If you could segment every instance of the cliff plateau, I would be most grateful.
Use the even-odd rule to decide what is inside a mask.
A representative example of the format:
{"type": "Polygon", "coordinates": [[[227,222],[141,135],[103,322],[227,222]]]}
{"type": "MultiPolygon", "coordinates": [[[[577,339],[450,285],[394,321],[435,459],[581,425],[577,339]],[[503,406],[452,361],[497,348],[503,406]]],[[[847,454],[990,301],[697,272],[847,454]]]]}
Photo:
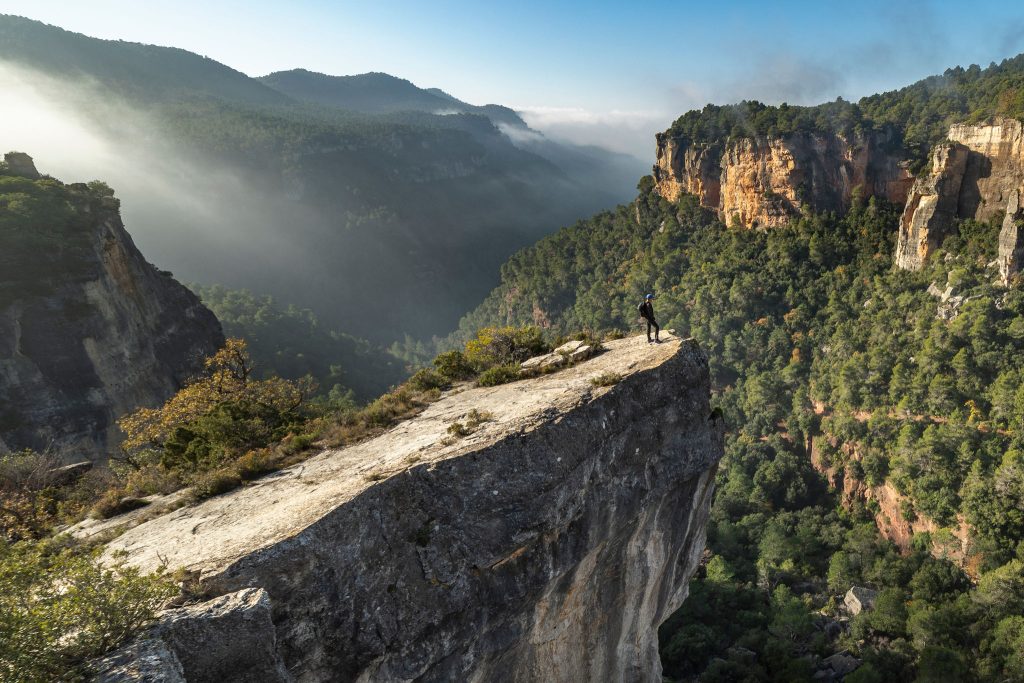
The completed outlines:
{"type": "Polygon", "coordinates": [[[11,153],[0,167],[0,379],[0,452],[25,448],[52,449],[70,458],[103,459],[120,439],[114,420],[137,407],[157,405],[169,397],[224,342],[219,322],[185,287],[144,260],[121,222],[118,201],[103,183],[67,185],[39,175],[28,155],[11,153]]]}
{"type": "Polygon", "coordinates": [[[723,450],[722,421],[710,411],[707,360],[693,341],[674,338],[656,347],[634,337],[608,343],[606,352],[562,371],[491,388],[454,388],[419,416],[370,441],[320,455],[238,491],[150,519],[113,540],[107,552],[125,551],[130,564],[149,570],[163,564],[191,575],[197,603],[167,611],[149,633],[103,661],[102,681],[660,681],[656,627],[682,603],[703,549],[715,470],[723,450]],[[473,434],[455,440],[447,429],[472,409],[489,416],[473,434]],[[623,377],[611,387],[595,387],[592,378],[613,371],[623,377]]]}

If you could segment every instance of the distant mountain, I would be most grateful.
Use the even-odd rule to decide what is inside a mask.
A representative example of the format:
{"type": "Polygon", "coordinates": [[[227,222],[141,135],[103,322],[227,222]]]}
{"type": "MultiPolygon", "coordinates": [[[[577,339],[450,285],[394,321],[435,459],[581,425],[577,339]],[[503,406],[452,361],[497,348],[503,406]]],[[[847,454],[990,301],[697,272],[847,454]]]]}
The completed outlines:
{"type": "MultiPolygon", "coordinates": [[[[515,251],[579,217],[627,199],[644,164],[599,150],[558,144],[529,129],[512,110],[495,105],[471,106],[437,89],[427,90],[386,74],[336,77],[298,70],[253,79],[214,61],[177,49],[95,39],[18,17],[0,16],[0,66],[13,65],[57,80],[27,77],[61,111],[87,118],[112,152],[77,165],[117,187],[139,244],[150,258],[187,280],[250,289],[315,310],[323,325],[383,344],[444,334],[497,283],[499,265],[515,251]]],[[[60,171],[60,156],[76,154],[79,144],[55,151],[46,165],[60,171]]]]}
{"type": "Polygon", "coordinates": [[[375,72],[350,76],[332,76],[301,69],[271,73],[258,81],[298,101],[320,104],[365,113],[392,113],[406,111],[419,111],[434,114],[471,113],[485,115],[494,122],[525,128],[526,124],[512,109],[498,105],[473,106],[466,103],[437,88],[423,89],[406,80],[384,73],[375,72]]]}
{"type": "Polygon", "coordinates": [[[287,104],[290,98],[250,77],[213,60],[181,49],[110,40],[92,38],[39,22],[11,15],[0,15],[0,59],[25,65],[53,76],[86,79],[126,96],[166,101],[185,96],[194,97],[204,95],[232,101],[266,105],[287,104]]]}

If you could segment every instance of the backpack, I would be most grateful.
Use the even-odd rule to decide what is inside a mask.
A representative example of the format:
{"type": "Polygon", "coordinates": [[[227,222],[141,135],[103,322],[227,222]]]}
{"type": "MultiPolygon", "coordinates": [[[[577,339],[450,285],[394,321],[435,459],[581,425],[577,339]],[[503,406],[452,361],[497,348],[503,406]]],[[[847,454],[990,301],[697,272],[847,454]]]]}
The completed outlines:
{"type": "Polygon", "coordinates": [[[638,314],[643,318],[647,318],[646,307],[646,300],[642,302],[637,306],[638,314]]]}

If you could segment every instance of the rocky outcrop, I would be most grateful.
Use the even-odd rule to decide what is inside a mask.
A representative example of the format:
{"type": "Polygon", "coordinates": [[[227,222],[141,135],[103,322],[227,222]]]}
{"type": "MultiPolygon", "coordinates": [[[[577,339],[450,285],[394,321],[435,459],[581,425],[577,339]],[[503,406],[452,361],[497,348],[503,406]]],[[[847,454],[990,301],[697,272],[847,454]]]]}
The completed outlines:
{"type": "Polygon", "coordinates": [[[52,449],[71,459],[104,460],[120,438],[114,420],[135,408],[159,404],[202,366],[202,360],[224,342],[219,322],[186,288],[145,261],[121,223],[118,201],[104,185],[62,184],[51,179],[41,180],[28,156],[8,154],[0,171],[8,180],[0,194],[0,449],[52,449]],[[8,205],[17,209],[2,215],[8,205]]]}
{"type": "Polygon", "coordinates": [[[31,157],[27,154],[18,152],[9,152],[4,154],[4,161],[7,171],[10,175],[23,177],[34,180],[40,178],[40,176],[31,157]]]}
{"type": "Polygon", "coordinates": [[[991,122],[977,125],[957,124],[950,127],[948,141],[934,150],[931,174],[917,181],[906,206],[895,260],[900,267],[919,270],[927,258],[955,228],[955,219],[970,218],[987,221],[1006,213],[1000,238],[998,262],[1002,279],[1006,283],[1020,268],[1023,243],[1017,226],[1020,220],[1020,193],[1024,188],[1024,126],[1015,119],[995,118],[991,122]]]}
{"type": "Polygon", "coordinates": [[[958,211],[960,192],[969,155],[969,149],[959,143],[949,143],[938,146],[932,153],[932,171],[915,182],[908,198],[901,221],[895,258],[897,266],[905,269],[916,270],[921,268],[927,258],[953,230],[958,211]]]}
{"type": "Polygon", "coordinates": [[[857,586],[853,586],[847,592],[844,597],[844,604],[846,608],[854,617],[863,611],[873,609],[877,598],[877,591],[868,588],[857,586]]]}
{"type": "MultiPolygon", "coordinates": [[[[657,347],[635,338],[608,342],[605,352],[561,371],[497,387],[454,390],[413,419],[372,440],[342,450],[329,451],[252,486],[145,522],[114,540],[107,552],[126,551],[128,563],[149,570],[164,562],[199,579],[196,590],[204,602],[166,614],[147,638],[127,649],[166,663],[167,680],[210,681],[660,681],[656,627],[682,603],[702,552],[716,464],[722,453],[722,423],[710,410],[708,363],[694,342],[672,339],[657,347]],[[473,410],[488,417],[472,434],[453,441],[447,428],[473,410]],[[235,661],[241,651],[259,653],[258,667],[247,672],[212,661],[235,661]],[[612,387],[595,387],[590,380],[613,371],[623,377],[612,387]]],[[[140,680],[121,651],[101,681],[140,680]]]]}
{"type": "Polygon", "coordinates": [[[723,222],[749,227],[771,227],[786,224],[805,203],[817,211],[843,211],[849,208],[856,188],[865,196],[879,196],[902,204],[913,179],[898,158],[885,150],[886,140],[882,133],[848,139],[842,136],[801,133],[783,137],[742,137],[712,144],[694,144],[664,134],[657,135],[657,160],[653,171],[656,191],[670,201],[676,201],[683,192],[697,196],[702,206],[716,210],[723,222]]]}
{"type": "Polygon", "coordinates": [[[1004,284],[1008,284],[1011,277],[1020,272],[1024,261],[1024,208],[1021,204],[1020,190],[1014,189],[1010,194],[1002,227],[1000,232],[997,258],[1000,276],[1004,284]]]}

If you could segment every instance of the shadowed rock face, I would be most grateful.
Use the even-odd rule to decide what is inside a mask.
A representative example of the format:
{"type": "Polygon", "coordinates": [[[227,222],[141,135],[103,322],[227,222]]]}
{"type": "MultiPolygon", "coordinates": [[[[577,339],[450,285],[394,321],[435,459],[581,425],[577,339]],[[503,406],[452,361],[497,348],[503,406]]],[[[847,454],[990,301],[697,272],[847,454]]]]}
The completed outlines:
{"type": "MultiPolygon", "coordinates": [[[[243,680],[240,674],[225,667],[194,665],[200,655],[181,642],[205,642],[214,650],[232,643],[239,628],[247,647],[262,654],[244,680],[347,681],[508,681],[661,680],[656,631],[659,624],[681,604],[702,551],[716,465],[722,453],[722,423],[710,413],[707,361],[694,342],[673,339],[657,347],[636,338],[608,343],[609,351],[562,371],[498,387],[455,390],[414,419],[369,442],[324,454],[253,486],[144,523],[114,541],[109,551],[126,550],[130,563],[149,569],[163,560],[199,573],[201,592],[213,601],[168,613],[149,638],[129,646],[128,651],[160,653],[169,680],[218,681],[243,680]],[[478,431],[454,443],[444,441],[448,426],[474,408],[494,415],[478,431]],[[244,628],[216,626],[232,623],[226,604],[254,615],[244,628]],[[611,371],[624,377],[612,387],[594,388],[589,379],[611,371]],[[271,617],[254,641],[253,627],[271,617]]],[[[101,681],[140,680],[121,652],[110,661],[101,681]]]]}
{"type": "Polygon", "coordinates": [[[8,153],[3,174],[10,183],[29,183],[43,194],[20,208],[20,218],[6,217],[0,224],[0,450],[57,448],[70,458],[105,460],[120,438],[114,420],[137,407],[157,405],[168,398],[224,342],[219,322],[186,288],[145,261],[126,232],[119,216],[119,202],[105,189],[78,184],[63,185],[53,180],[40,179],[28,155],[8,153]]]}
{"type": "Polygon", "coordinates": [[[1007,284],[1012,276],[1020,272],[1024,261],[1024,208],[1021,204],[1020,191],[1016,189],[1011,192],[1000,234],[998,249],[998,265],[1003,283],[1007,284]]]}
{"type": "Polygon", "coordinates": [[[1021,219],[1019,196],[1024,187],[1024,126],[1014,119],[996,118],[992,122],[979,125],[958,124],[950,127],[948,140],[934,150],[932,172],[916,182],[906,205],[896,252],[896,264],[907,269],[919,269],[945,238],[955,231],[955,220],[969,218],[986,221],[1006,212],[1000,236],[998,260],[1001,277],[1004,283],[1020,270],[1024,242],[1018,228],[1021,219]]]}

